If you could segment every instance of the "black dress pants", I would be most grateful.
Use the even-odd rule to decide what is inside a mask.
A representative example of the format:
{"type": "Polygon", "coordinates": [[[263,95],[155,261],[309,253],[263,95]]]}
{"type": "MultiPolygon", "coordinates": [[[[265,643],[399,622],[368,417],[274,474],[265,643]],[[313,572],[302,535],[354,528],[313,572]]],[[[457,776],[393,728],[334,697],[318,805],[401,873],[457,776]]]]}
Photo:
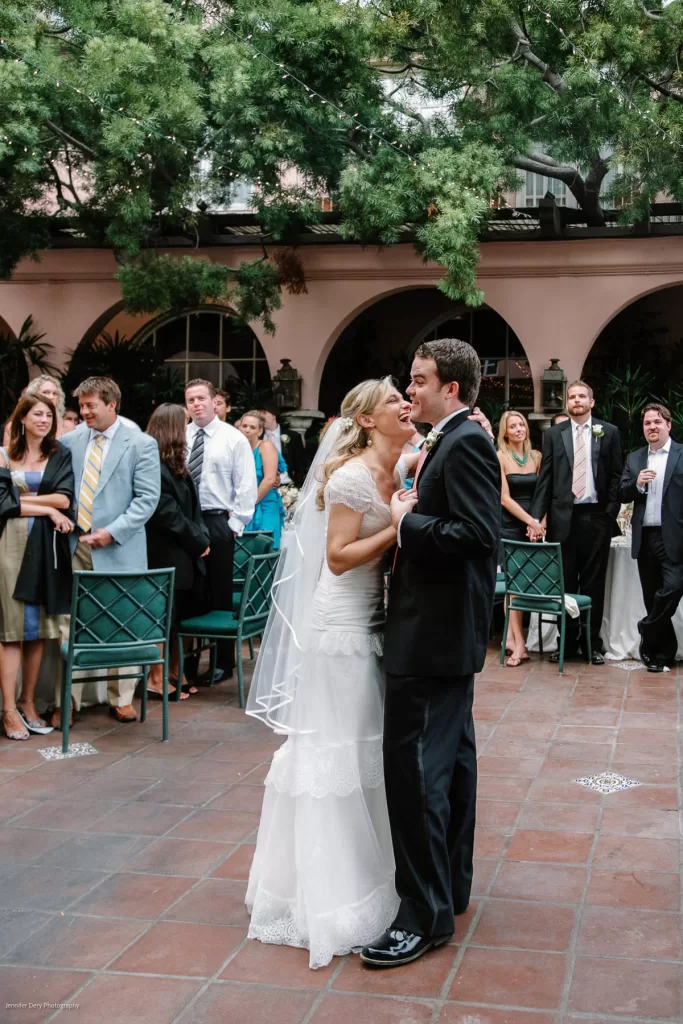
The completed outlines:
{"type": "Polygon", "coordinates": [[[677,651],[677,640],[672,620],[683,594],[683,565],[672,561],[666,553],[662,537],[661,527],[643,527],[638,562],[638,568],[647,615],[639,623],[645,655],[666,664],[674,662],[677,651]]]}
{"type": "MultiPolygon", "coordinates": [[[[202,518],[210,536],[210,552],[205,560],[207,572],[207,606],[209,611],[232,611],[233,593],[233,576],[235,536],[228,523],[229,516],[227,512],[202,512],[202,518]]],[[[220,640],[217,644],[217,667],[222,669],[228,677],[232,673],[235,665],[235,643],[230,640],[220,640]]]]}
{"type": "Polygon", "coordinates": [[[385,782],[396,865],[396,885],[401,904],[392,927],[430,937],[450,936],[454,930],[454,913],[461,913],[468,905],[472,882],[477,773],[475,737],[472,710],[474,679],[472,675],[447,678],[420,678],[388,675],[386,685],[384,739],[385,782]]]}
{"type": "MultiPolygon", "coordinates": [[[[613,523],[595,504],[574,505],[569,537],[562,544],[562,557],[565,589],[568,593],[585,595],[591,598],[591,647],[593,651],[601,651],[603,646],[600,637],[603,614],[606,576],[609,556],[613,523]]],[[[567,616],[565,653],[570,656],[575,654],[579,643],[579,620],[567,616]]]]}

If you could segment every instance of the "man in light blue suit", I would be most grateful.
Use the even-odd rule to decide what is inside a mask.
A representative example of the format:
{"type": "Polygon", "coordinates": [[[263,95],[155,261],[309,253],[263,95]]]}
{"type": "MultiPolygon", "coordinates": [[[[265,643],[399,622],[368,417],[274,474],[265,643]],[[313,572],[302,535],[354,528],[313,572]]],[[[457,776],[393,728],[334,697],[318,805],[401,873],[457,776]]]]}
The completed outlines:
{"type": "MultiPolygon", "coordinates": [[[[145,525],[157,508],[160,494],[160,464],[157,441],[117,415],[122,392],[111,378],[90,377],[73,392],[80,405],[80,413],[86,427],[61,436],[60,441],[71,450],[76,483],[77,509],[77,527],[72,535],[73,569],[93,569],[98,572],[143,571],[147,570],[147,557],[145,525]]],[[[108,698],[112,714],[121,722],[133,722],[137,718],[132,703],[135,681],[109,677],[108,698]]]]}

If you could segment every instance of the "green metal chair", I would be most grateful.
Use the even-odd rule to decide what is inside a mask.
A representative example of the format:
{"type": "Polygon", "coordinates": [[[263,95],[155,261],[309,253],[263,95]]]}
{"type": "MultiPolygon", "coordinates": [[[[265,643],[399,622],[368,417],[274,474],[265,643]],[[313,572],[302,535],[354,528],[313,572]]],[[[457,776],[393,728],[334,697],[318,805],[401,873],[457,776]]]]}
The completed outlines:
{"type": "Polygon", "coordinates": [[[210,649],[210,677],[216,669],[216,641],[220,639],[235,639],[240,707],[245,707],[242,654],[242,642],[262,635],[265,628],[272,600],[271,593],[274,576],[280,552],[276,551],[250,557],[238,612],[215,611],[182,621],[178,630],[179,660],[179,679],[183,678],[183,665],[184,659],[183,638],[195,638],[200,641],[198,651],[210,649]]]}
{"type": "Polygon", "coordinates": [[[248,531],[235,539],[235,545],[233,575],[233,610],[236,615],[239,609],[250,557],[254,555],[268,554],[273,548],[273,531],[248,531]]]}
{"type": "MultiPolygon", "coordinates": [[[[169,568],[137,573],[101,573],[90,571],[74,571],[69,638],[62,646],[61,711],[62,751],[67,754],[70,728],[69,724],[73,671],[77,671],[141,666],[144,679],[148,665],[159,664],[163,665],[163,741],[168,740],[168,661],[175,569],[169,568]],[[159,652],[158,644],[163,644],[163,653],[159,652]]],[[[145,722],[147,707],[147,686],[143,684],[140,720],[145,722]]],[[[97,676],[78,676],[77,683],[96,681],[97,676]]],[[[119,678],[137,678],[141,672],[120,673],[119,678]]]]}
{"type": "MultiPolygon", "coordinates": [[[[502,540],[507,603],[500,661],[504,663],[510,611],[515,610],[539,614],[539,651],[543,655],[542,634],[544,615],[551,617],[557,623],[559,631],[559,672],[563,673],[566,623],[565,593],[560,543],[538,543],[502,540]]],[[[588,596],[572,594],[579,607],[580,618],[585,632],[585,646],[588,662],[591,656],[590,617],[592,601],[588,596]]]]}
{"type": "Polygon", "coordinates": [[[506,586],[505,579],[505,572],[497,573],[496,580],[494,598],[494,605],[503,602],[505,597],[505,590],[506,586]]]}

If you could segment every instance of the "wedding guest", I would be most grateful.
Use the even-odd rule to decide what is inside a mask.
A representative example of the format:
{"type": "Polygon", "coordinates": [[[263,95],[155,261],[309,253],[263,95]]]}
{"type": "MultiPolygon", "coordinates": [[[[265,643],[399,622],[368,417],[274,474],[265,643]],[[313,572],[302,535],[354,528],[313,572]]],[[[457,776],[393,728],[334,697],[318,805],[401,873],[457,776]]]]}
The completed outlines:
{"type": "Polygon", "coordinates": [[[215,393],[214,402],[214,408],[219,419],[223,422],[227,422],[227,418],[231,411],[231,396],[225,389],[217,389],[215,393]]]}
{"type": "MultiPolygon", "coordinates": [[[[568,389],[567,406],[569,420],[547,429],[544,436],[541,467],[530,516],[541,521],[547,514],[547,540],[561,543],[565,589],[569,592],[583,594],[591,597],[591,651],[587,652],[594,664],[604,664],[600,634],[603,614],[605,583],[610,545],[620,507],[618,491],[622,467],[620,437],[616,427],[592,416],[594,401],[592,389],[582,381],[574,381],[568,389]]],[[[567,621],[565,653],[567,657],[575,657],[579,648],[579,623],[573,619],[567,621]]],[[[559,651],[549,657],[552,662],[559,661],[559,651]]]]}
{"type": "MultiPolygon", "coordinates": [[[[183,406],[165,403],[155,409],[147,426],[147,433],[157,441],[161,466],[161,492],[158,506],[146,525],[148,568],[175,567],[173,618],[173,635],[182,620],[203,612],[206,571],[204,560],[209,553],[209,534],[203,523],[195,486],[186,466],[187,453],[185,411],[183,406]]],[[[148,695],[162,695],[162,665],[150,666],[148,695]]],[[[178,682],[177,645],[172,637],[170,656],[169,677],[176,685],[169,685],[169,693],[173,692],[178,682]]],[[[184,691],[188,686],[186,679],[181,682],[184,691]]],[[[197,692],[195,688],[189,688],[189,692],[197,692]]],[[[189,695],[184,692],[181,699],[189,695]]]]}
{"type": "Polygon", "coordinates": [[[647,614],[637,625],[641,636],[640,657],[650,672],[661,672],[675,661],[678,640],[671,622],[683,594],[683,446],[671,438],[671,412],[661,403],[648,403],[643,412],[643,430],[647,445],[629,454],[621,479],[619,494],[621,502],[634,502],[632,521],[632,556],[637,561],[643,596],[647,614]]]}
{"type": "Polygon", "coordinates": [[[304,440],[299,432],[293,430],[289,433],[283,432],[279,419],[279,412],[273,404],[262,409],[265,425],[264,437],[272,443],[287,463],[287,472],[281,475],[282,483],[288,483],[293,482],[297,487],[301,487],[309,467],[304,440]]]}
{"type": "MultiPolygon", "coordinates": [[[[85,427],[63,435],[62,442],[71,451],[76,484],[77,504],[77,529],[72,538],[73,569],[117,572],[121,571],[144,572],[147,567],[147,551],[145,525],[158,505],[160,493],[160,468],[157,441],[135,426],[130,426],[118,416],[122,394],[115,381],[106,377],[91,377],[82,382],[73,393],[78,400],[85,427]]],[[[136,713],[132,705],[135,679],[121,679],[113,673],[108,676],[108,700],[111,715],[122,724],[136,722],[136,713]]],[[[72,710],[79,708],[82,685],[74,681],[72,710]]],[[[56,728],[59,724],[59,712],[55,711],[52,722],[56,728]]]]}
{"type": "MultiPolygon", "coordinates": [[[[501,491],[502,513],[501,538],[521,541],[542,539],[545,530],[530,512],[538,479],[538,473],[541,461],[541,453],[532,449],[528,422],[521,413],[511,410],[503,413],[500,421],[498,435],[498,457],[501,469],[502,486],[501,491]]],[[[509,615],[508,646],[511,652],[506,661],[507,667],[517,667],[524,661],[529,660],[523,628],[521,612],[512,610],[509,615]]],[[[501,543],[500,564],[503,565],[503,549],[501,543]]]]}
{"type": "Polygon", "coordinates": [[[282,499],[277,488],[281,473],[280,468],[281,456],[272,442],[263,436],[265,424],[263,415],[257,410],[251,410],[242,416],[240,429],[249,442],[253,453],[258,487],[255,514],[246,529],[250,531],[268,530],[273,532],[273,549],[279,549],[281,533],[285,515],[282,499]]]}
{"type": "MultiPolygon", "coordinates": [[[[207,577],[207,603],[210,610],[232,611],[234,544],[236,535],[241,535],[254,514],[257,491],[256,474],[253,454],[245,436],[228,423],[224,423],[217,417],[213,403],[215,388],[208,380],[194,379],[186,384],[185,399],[192,421],[187,428],[188,469],[197,489],[203,520],[210,537],[210,552],[206,559],[207,577]]],[[[234,665],[234,641],[220,640],[217,645],[217,666],[214,678],[201,680],[207,686],[232,676],[234,665]]]]}
{"type": "Polygon", "coordinates": [[[562,411],[554,415],[551,420],[551,426],[555,426],[567,421],[570,418],[566,412],[562,411]]]}
{"type": "MultiPolygon", "coordinates": [[[[63,430],[63,419],[65,412],[65,395],[58,378],[48,374],[42,374],[29,382],[21,395],[41,395],[49,399],[56,411],[57,423],[56,436],[58,439],[63,430]]],[[[9,420],[5,427],[3,439],[3,443],[6,447],[9,443],[10,425],[9,420]]]]}
{"type": "Polygon", "coordinates": [[[72,575],[67,534],[73,530],[73,523],[68,517],[74,499],[74,478],[70,453],[56,440],[57,418],[55,407],[49,400],[36,395],[25,395],[18,403],[9,421],[9,447],[0,449],[0,685],[3,703],[3,724],[8,739],[27,740],[30,732],[47,733],[53,730],[37,715],[34,699],[45,640],[59,638],[59,617],[70,610],[72,575]],[[22,673],[22,698],[15,701],[19,669],[22,673]]]}
{"type": "Polygon", "coordinates": [[[62,420],[62,433],[67,433],[73,431],[82,423],[79,415],[75,410],[67,409],[62,420]]]}

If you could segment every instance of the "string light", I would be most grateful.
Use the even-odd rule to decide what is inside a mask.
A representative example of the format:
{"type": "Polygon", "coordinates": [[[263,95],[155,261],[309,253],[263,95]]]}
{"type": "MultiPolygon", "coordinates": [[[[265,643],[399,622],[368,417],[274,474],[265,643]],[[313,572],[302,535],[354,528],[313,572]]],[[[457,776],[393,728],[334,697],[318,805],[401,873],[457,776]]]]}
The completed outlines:
{"type": "MultiPolygon", "coordinates": [[[[100,100],[89,94],[89,91],[58,79],[53,74],[12,48],[4,39],[0,38],[0,47],[13,56],[15,63],[22,63],[33,69],[34,76],[41,73],[54,82],[57,87],[64,86],[76,93],[87,98],[91,103],[98,106],[101,113],[107,111],[134,123],[138,126],[145,127],[144,123],[131,115],[126,114],[124,107],[120,107],[116,110],[100,100]]],[[[175,136],[166,135],[149,126],[148,136],[171,142],[187,155],[187,149],[177,142],[175,136]]],[[[4,140],[8,141],[6,135],[4,140]]]]}
{"type": "Polygon", "coordinates": [[[588,56],[575,41],[573,41],[563,28],[554,21],[550,13],[544,10],[536,0],[528,0],[527,10],[531,11],[533,7],[546,18],[546,23],[551,25],[567,42],[571,47],[573,55],[579,54],[585,64],[591,68],[599,79],[608,85],[617,95],[620,103],[626,102],[642,119],[651,123],[658,134],[665,138],[673,146],[683,150],[683,144],[667,131],[649,114],[643,111],[619,85],[588,56]]]}

